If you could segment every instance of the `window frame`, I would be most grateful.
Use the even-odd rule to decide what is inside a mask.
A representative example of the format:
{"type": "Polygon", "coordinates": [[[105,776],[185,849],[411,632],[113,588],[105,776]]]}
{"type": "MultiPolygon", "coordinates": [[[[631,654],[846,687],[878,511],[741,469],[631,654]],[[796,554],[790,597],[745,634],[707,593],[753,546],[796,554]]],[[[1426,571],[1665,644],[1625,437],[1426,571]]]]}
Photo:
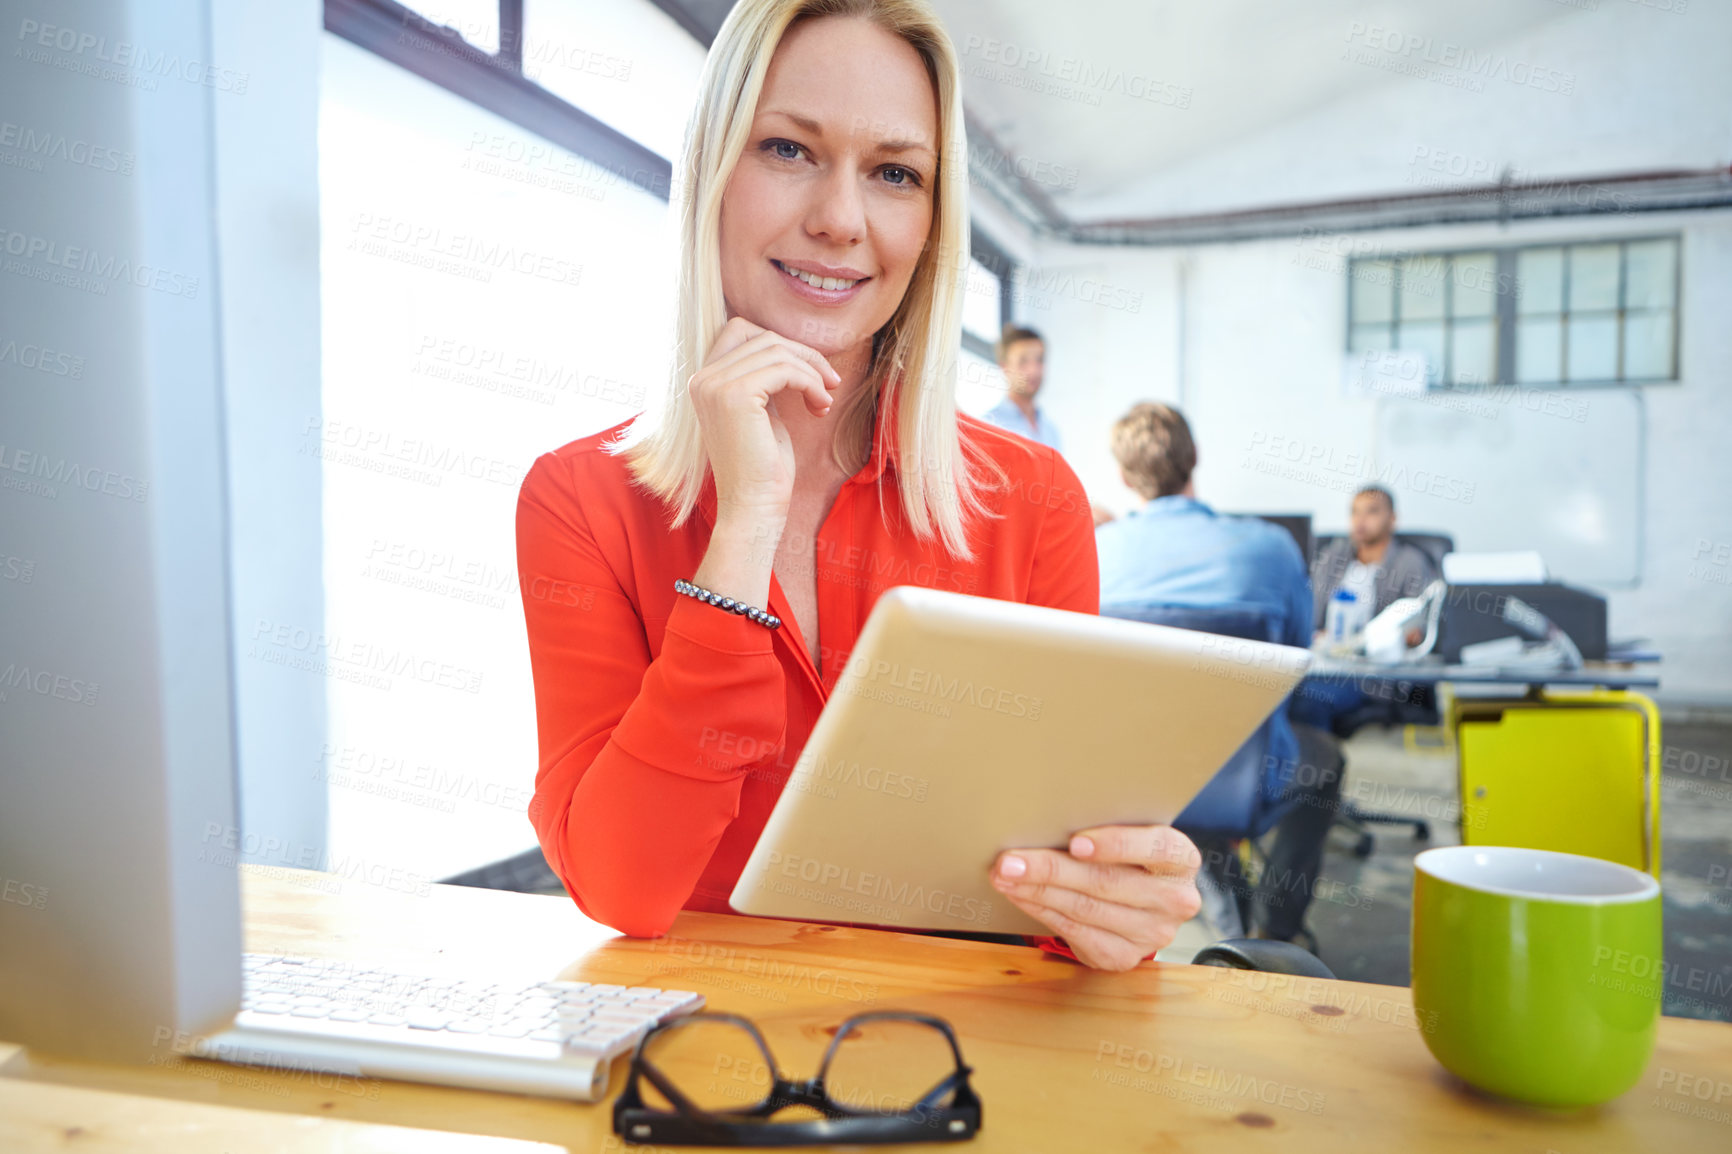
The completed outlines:
{"type": "MultiPolygon", "coordinates": [[[[970,258],[984,267],[988,273],[996,279],[999,289],[1000,325],[1012,320],[1012,286],[1017,266],[1015,262],[1004,249],[976,224],[970,224],[970,258]]],[[[990,362],[996,363],[996,345],[963,328],[961,332],[962,348],[990,362]]]]}
{"type": "Polygon", "coordinates": [[[526,78],[522,72],[523,0],[500,0],[500,51],[492,54],[469,43],[455,30],[437,23],[395,0],[324,0],[324,27],[328,31],[615,174],[666,202],[670,197],[673,162],[526,78]]]}
{"type": "MultiPolygon", "coordinates": [[[[1394,264],[1398,272],[1390,287],[1393,314],[1386,326],[1399,330],[1399,264],[1414,258],[1454,259],[1458,257],[1491,252],[1496,262],[1493,319],[1495,378],[1485,383],[1451,383],[1440,365],[1438,382],[1427,385],[1427,391],[1514,387],[1545,390],[1620,389],[1682,384],[1682,293],[1684,249],[1682,232],[1669,232],[1578,238],[1510,245],[1484,244],[1350,256],[1346,267],[1347,293],[1342,347],[1351,357],[1355,325],[1355,297],[1361,277],[1356,274],[1361,265],[1394,264]],[[1561,325],[1560,371],[1568,373],[1567,342],[1572,248],[1617,245],[1619,256],[1618,303],[1614,313],[1618,325],[1618,370],[1623,371],[1625,318],[1631,310],[1626,307],[1629,245],[1668,240],[1674,247],[1669,368],[1670,375],[1588,380],[1519,381],[1516,377],[1518,329],[1517,293],[1509,288],[1517,283],[1520,256],[1527,252],[1556,249],[1563,253],[1560,311],[1556,314],[1561,325]]],[[[1449,310],[1454,301],[1452,288],[1442,318],[1446,335],[1456,318],[1449,310]]]]}

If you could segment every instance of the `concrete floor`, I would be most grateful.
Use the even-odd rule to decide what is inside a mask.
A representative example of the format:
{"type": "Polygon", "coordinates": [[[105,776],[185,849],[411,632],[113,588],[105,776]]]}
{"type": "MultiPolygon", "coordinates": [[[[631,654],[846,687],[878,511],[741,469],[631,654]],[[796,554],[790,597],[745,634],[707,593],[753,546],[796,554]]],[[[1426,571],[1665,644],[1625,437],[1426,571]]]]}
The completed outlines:
{"type": "MultiPolygon", "coordinates": [[[[1456,760],[1452,749],[1404,747],[1402,731],[1363,730],[1347,743],[1346,793],[1365,807],[1409,813],[1429,819],[1431,838],[1422,844],[1404,827],[1375,826],[1375,851],[1365,860],[1353,855],[1354,837],[1338,827],[1330,839],[1318,894],[1309,911],[1308,924],[1318,940],[1320,955],[1340,979],[1408,986],[1412,858],[1424,848],[1457,843],[1456,760]]],[[[1714,724],[1663,722],[1662,845],[1666,980],[1663,1011],[1669,1015],[1732,1021],[1732,720],[1714,724]]],[[[494,888],[557,894],[565,892],[536,848],[510,859],[445,880],[494,888]]],[[[1216,937],[1200,918],[1186,925],[1160,959],[1185,962],[1216,937]]],[[[1416,737],[1435,737],[1434,731],[1417,731],[1416,737]]]]}

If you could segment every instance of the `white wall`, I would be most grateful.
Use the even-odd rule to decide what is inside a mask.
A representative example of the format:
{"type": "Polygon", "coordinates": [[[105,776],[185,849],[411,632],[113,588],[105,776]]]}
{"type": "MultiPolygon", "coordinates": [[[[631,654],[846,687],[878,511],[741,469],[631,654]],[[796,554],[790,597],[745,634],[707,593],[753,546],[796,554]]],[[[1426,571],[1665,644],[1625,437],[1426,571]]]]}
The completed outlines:
{"type": "MultiPolygon", "coordinates": [[[[1312,512],[1318,531],[1340,531],[1345,520],[1351,476],[1293,479],[1247,466],[1269,437],[1287,437],[1340,452],[1377,453],[1377,409],[1389,399],[1344,398],[1341,382],[1347,300],[1346,254],[1549,242],[1674,232],[1682,235],[1680,382],[1641,389],[1646,409],[1640,576],[1634,587],[1607,589],[1614,637],[1650,637],[1665,653],[1663,698],[1672,703],[1732,704],[1732,463],[1724,448],[1732,431],[1727,365],[1732,365],[1732,210],[1417,229],[1168,249],[1096,248],[1049,244],[1031,279],[1052,289],[1017,314],[1049,332],[1048,373],[1043,398],[1065,435],[1068,453],[1094,498],[1121,512],[1138,502],[1120,483],[1105,441],[1112,420],[1139,399],[1182,404],[1199,442],[1198,495],[1221,509],[1312,512]],[[1181,279],[1184,290],[1183,371],[1178,362],[1181,279]]],[[[1549,529],[1561,512],[1496,490],[1497,476],[1464,475],[1479,484],[1472,508],[1461,506],[1458,547],[1492,547],[1549,529]]],[[[1583,424],[1560,418],[1540,423],[1519,451],[1571,467],[1585,450],[1583,424]]],[[[1446,410],[1408,403],[1443,436],[1452,435],[1461,419],[1446,410]]],[[[1606,392],[1563,393],[1568,402],[1613,403],[1606,392]]],[[[1424,527],[1458,529],[1434,503],[1424,527]]],[[[1514,417],[1501,411],[1481,419],[1489,435],[1514,417]]],[[[1425,503],[1398,488],[1398,504],[1419,508],[1425,503]]]]}

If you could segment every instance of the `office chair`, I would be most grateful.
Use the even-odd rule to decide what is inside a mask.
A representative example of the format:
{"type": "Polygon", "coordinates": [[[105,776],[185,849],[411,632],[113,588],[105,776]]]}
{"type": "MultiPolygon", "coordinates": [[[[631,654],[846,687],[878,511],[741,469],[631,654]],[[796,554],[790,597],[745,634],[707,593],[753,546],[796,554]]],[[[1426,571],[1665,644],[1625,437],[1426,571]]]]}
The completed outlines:
{"type": "MultiPolygon", "coordinates": [[[[1398,532],[1393,535],[1395,541],[1413,545],[1426,553],[1436,567],[1441,571],[1443,557],[1454,550],[1453,537],[1447,534],[1428,532],[1398,532]]],[[[1329,546],[1343,538],[1343,534],[1317,534],[1313,536],[1311,556],[1306,559],[1308,565],[1329,546]]]]}
{"type": "MultiPolygon", "coordinates": [[[[1235,839],[1260,837],[1296,803],[1292,798],[1277,802],[1269,800],[1286,791],[1266,787],[1271,761],[1267,756],[1273,727],[1284,720],[1279,709],[1257,729],[1174,821],[1174,826],[1187,834],[1217,835],[1235,839]]],[[[1244,607],[1218,608],[1158,605],[1103,605],[1100,615],[1256,641],[1273,642],[1279,632],[1273,619],[1261,610],[1244,607]]]]}
{"type": "MultiPolygon", "coordinates": [[[[1241,842],[1261,854],[1257,841],[1301,800],[1278,776],[1281,766],[1269,753],[1274,726],[1288,723],[1284,705],[1264,721],[1172,823],[1194,841],[1241,842]]],[[[1140,604],[1103,605],[1099,615],[1270,643],[1278,639],[1278,625],[1264,610],[1247,607],[1200,607],[1140,604]]],[[[1241,926],[1250,926],[1251,895],[1235,885],[1230,890],[1241,926]]]]}
{"type": "Polygon", "coordinates": [[[1413,545],[1426,553],[1441,574],[1444,556],[1454,551],[1453,538],[1446,534],[1428,533],[1398,533],[1394,535],[1397,541],[1413,545]]]}

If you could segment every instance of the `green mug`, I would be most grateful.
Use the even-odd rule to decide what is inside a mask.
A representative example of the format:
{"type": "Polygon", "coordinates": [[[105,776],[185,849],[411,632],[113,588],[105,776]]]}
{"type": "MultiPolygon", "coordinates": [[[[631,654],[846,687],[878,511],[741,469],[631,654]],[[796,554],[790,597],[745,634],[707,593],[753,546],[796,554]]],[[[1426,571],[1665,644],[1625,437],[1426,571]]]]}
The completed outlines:
{"type": "Polygon", "coordinates": [[[1637,1083],[1651,1054],[1658,1026],[1663,980],[1661,890],[1652,876],[1621,864],[1572,854],[1513,847],[1457,846],[1430,850],[1416,856],[1412,919],[1412,998],[1427,1047],[1444,1067],[1474,1087],[1505,1097],[1539,1105],[1570,1107],[1604,1103],[1637,1083]]]}

